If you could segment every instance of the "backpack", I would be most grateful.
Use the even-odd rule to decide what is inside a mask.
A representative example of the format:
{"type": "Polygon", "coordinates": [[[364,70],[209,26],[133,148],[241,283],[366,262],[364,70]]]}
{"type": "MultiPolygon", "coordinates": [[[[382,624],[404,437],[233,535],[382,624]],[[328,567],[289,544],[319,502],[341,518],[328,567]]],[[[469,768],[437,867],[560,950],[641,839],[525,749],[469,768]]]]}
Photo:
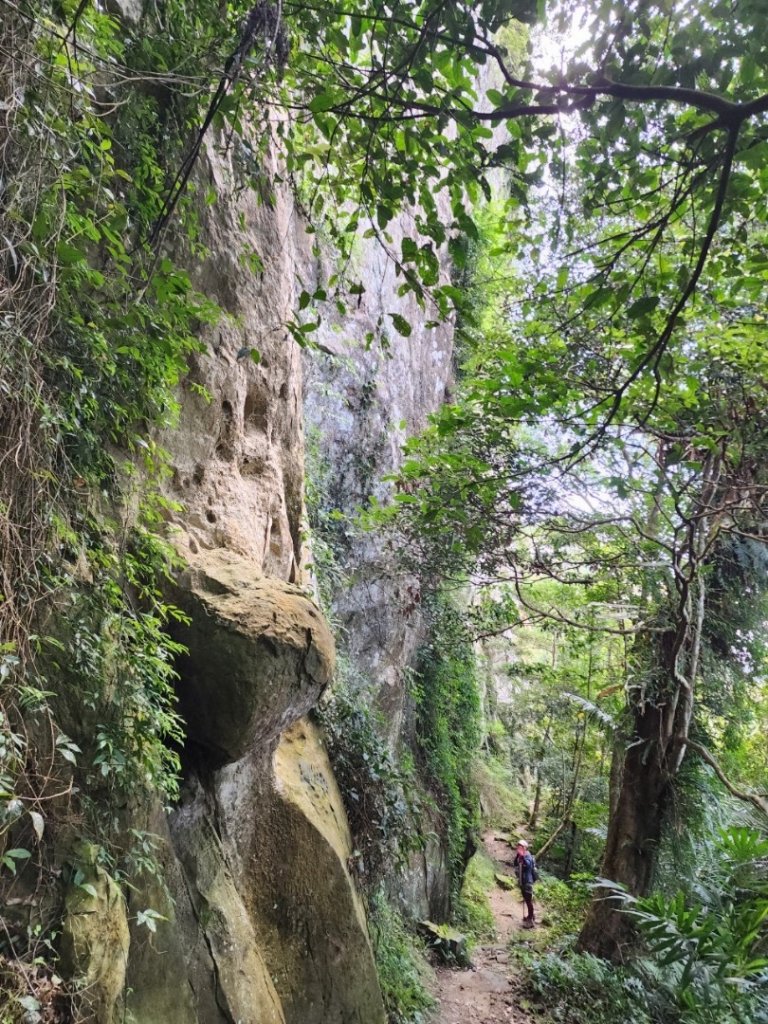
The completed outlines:
{"type": "Polygon", "coordinates": [[[530,854],[532,863],[531,868],[531,875],[533,883],[539,881],[539,874],[534,856],[530,854]]]}

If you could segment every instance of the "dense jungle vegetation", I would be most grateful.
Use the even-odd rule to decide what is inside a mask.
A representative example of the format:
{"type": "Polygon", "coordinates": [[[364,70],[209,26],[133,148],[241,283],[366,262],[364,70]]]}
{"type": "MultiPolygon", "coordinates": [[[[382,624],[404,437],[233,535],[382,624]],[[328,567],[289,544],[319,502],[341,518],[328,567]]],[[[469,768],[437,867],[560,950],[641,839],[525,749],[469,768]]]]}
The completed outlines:
{"type": "MultiPolygon", "coordinates": [[[[22,886],[1,917],[2,988],[16,1019],[42,1020],[30,969],[63,994],[55,937],[61,914],[60,872],[87,889],[89,857],[125,886],[158,869],[150,833],[126,833],[120,809],[148,794],[176,800],[183,726],[175,705],[172,623],[182,615],[164,595],[177,558],[163,534],[165,454],[157,438],[178,416],[177,387],[205,329],[223,314],[193,283],[201,208],[216,203],[195,175],[205,145],[236,146],[244,184],[269,202],[271,189],[291,188],[311,230],[337,253],[334,273],[313,292],[302,292],[286,330],[304,348],[325,318],[345,315],[366,291],[349,256],[361,234],[381,244],[428,322],[455,320],[460,356],[455,393],[424,434],[410,442],[388,506],[369,509],[369,528],[394,531],[421,586],[429,631],[412,679],[419,761],[392,758],[369,705],[346,691],[322,712],[347,790],[371,783],[377,796],[355,830],[371,883],[416,842],[408,824],[423,812],[447,840],[458,915],[475,928],[483,914],[460,884],[479,822],[478,793],[500,826],[527,827],[546,869],[548,898],[562,910],[561,944],[527,964],[532,985],[559,1020],[613,1020],[758,1022],[768,1018],[768,769],[765,680],[768,222],[768,28],[761,0],[527,2],[523,0],[328,3],[159,1],[137,15],[84,0],[0,0],[0,859],[4,892],[22,886]],[[413,775],[429,779],[434,807],[409,810],[413,775]],[[413,210],[413,231],[396,247],[389,229],[402,210],[413,210]],[[267,153],[280,151],[280,175],[266,181],[267,153]],[[83,859],[54,860],[77,840],[83,859]],[[72,720],[72,693],[79,694],[82,724],[72,720]]],[[[409,941],[373,883],[392,1018],[417,1020],[427,1004],[409,970],[409,941]]],[[[365,341],[384,348],[414,325],[393,311],[365,341]]],[[[313,527],[334,516],[318,497],[313,527]]]]}

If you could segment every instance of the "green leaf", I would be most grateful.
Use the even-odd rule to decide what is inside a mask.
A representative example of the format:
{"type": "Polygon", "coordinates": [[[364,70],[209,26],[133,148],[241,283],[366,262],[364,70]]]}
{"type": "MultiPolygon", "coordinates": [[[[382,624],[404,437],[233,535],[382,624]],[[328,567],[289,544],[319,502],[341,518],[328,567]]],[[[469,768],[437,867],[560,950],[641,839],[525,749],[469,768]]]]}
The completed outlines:
{"type": "Polygon", "coordinates": [[[657,307],[660,301],[660,296],[645,296],[638,299],[631,304],[625,313],[629,318],[634,319],[638,318],[651,312],[657,307]]]}
{"type": "Polygon", "coordinates": [[[62,266],[69,267],[85,261],[85,253],[80,249],[61,239],[57,244],[56,253],[58,259],[62,266]]]}
{"type": "Polygon", "coordinates": [[[330,91],[321,91],[312,99],[307,108],[313,113],[318,113],[326,111],[332,108],[336,102],[336,98],[330,91]]]}
{"type": "Polygon", "coordinates": [[[412,325],[402,315],[395,313],[391,313],[390,315],[393,325],[399,334],[405,337],[409,337],[412,333],[412,325]]]}
{"type": "Polygon", "coordinates": [[[30,857],[31,853],[24,849],[17,848],[5,852],[0,859],[0,863],[9,869],[15,876],[16,872],[16,861],[20,860],[24,860],[30,857]]]}

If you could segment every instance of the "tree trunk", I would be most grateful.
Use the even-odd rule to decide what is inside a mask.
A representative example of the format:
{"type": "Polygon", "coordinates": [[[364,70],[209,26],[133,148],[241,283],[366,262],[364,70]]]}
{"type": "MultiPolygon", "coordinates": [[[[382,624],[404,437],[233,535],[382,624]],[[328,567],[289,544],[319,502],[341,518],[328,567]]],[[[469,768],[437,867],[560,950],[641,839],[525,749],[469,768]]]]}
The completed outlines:
{"type": "Polygon", "coordinates": [[[527,827],[534,832],[538,823],[538,816],[540,811],[541,793],[542,786],[541,773],[540,769],[537,769],[536,776],[536,783],[533,804],[527,827]]]}
{"type": "MultiPolygon", "coordinates": [[[[636,731],[634,740],[624,752],[621,775],[615,808],[610,818],[605,852],[601,870],[602,877],[622,885],[633,895],[643,895],[649,891],[654,875],[658,849],[670,791],[670,778],[666,766],[666,746],[662,739],[663,711],[647,705],[643,713],[636,716],[636,731]]],[[[613,898],[597,897],[592,903],[578,941],[579,950],[616,961],[623,961],[625,948],[632,940],[633,932],[630,918],[619,911],[620,902],[613,898]]]]}
{"type": "Polygon", "coordinates": [[[570,827],[570,834],[567,847],[566,859],[563,870],[563,878],[568,879],[572,876],[578,842],[578,829],[575,822],[571,820],[570,827]]]}
{"type": "Polygon", "coordinates": [[[612,747],[610,774],[609,779],[609,821],[616,815],[619,801],[621,794],[621,783],[623,774],[625,751],[625,745],[615,736],[612,747]]]}
{"type": "MultiPolygon", "coordinates": [[[[541,768],[537,766],[536,773],[536,783],[533,806],[528,823],[528,828],[534,832],[538,823],[542,791],[542,775],[541,768]]],[[[552,721],[550,717],[547,723],[545,733],[540,747],[539,756],[539,761],[543,760],[549,738],[552,721]]]]}

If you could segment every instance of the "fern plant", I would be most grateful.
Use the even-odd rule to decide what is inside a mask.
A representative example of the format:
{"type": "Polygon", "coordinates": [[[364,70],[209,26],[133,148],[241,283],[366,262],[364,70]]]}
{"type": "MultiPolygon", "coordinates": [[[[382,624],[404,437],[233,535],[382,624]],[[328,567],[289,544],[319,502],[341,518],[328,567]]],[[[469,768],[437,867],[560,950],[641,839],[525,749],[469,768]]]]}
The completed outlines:
{"type": "Polygon", "coordinates": [[[670,897],[658,894],[639,899],[620,892],[626,912],[632,916],[648,948],[649,957],[641,966],[670,1003],[676,1007],[681,1023],[698,1024],[716,1020],[750,1023],[768,1015],[768,842],[758,831],[740,826],[720,830],[720,869],[697,889],[698,901],[693,903],[681,891],[670,897]]]}

